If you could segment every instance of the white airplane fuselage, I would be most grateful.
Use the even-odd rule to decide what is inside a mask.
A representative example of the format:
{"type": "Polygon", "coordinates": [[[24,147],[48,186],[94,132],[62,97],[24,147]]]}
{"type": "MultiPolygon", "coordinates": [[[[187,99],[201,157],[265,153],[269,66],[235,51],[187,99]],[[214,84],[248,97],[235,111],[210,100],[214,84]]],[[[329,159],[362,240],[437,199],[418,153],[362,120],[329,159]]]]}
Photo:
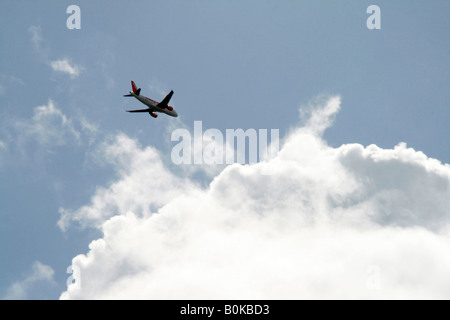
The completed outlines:
{"type": "Polygon", "coordinates": [[[137,95],[133,92],[130,92],[130,94],[142,103],[146,105],[149,109],[149,112],[157,112],[164,113],[170,116],[174,117],[178,117],[178,113],[174,110],[170,110],[166,108],[162,108],[158,107],[157,108],[158,102],[142,95],[137,95]]]}

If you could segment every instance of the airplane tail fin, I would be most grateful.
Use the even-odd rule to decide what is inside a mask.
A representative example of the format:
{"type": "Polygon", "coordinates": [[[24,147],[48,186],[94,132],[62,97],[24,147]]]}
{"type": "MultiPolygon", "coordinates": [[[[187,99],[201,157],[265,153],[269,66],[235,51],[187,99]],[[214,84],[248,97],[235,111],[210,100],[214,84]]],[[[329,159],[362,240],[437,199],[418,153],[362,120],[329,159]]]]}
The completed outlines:
{"type": "Polygon", "coordinates": [[[137,88],[137,87],[134,82],[135,81],[131,81],[132,89],[134,94],[139,95],[141,90],[141,88],[137,88]]]}
{"type": "Polygon", "coordinates": [[[134,81],[131,81],[132,88],[132,92],[133,90],[134,95],[130,92],[131,93],[123,96],[125,97],[133,97],[135,95],[140,95],[141,88],[137,88],[136,83],[135,85],[134,81]]]}

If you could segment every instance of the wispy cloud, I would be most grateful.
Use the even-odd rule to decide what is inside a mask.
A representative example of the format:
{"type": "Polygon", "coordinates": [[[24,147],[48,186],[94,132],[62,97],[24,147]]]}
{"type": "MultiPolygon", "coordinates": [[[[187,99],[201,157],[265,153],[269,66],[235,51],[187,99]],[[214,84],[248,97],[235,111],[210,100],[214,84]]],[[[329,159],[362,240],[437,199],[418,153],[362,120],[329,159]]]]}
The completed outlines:
{"type": "Polygon", "coordinates": [[[60,109],[56,108],[55,103],[50,99],[47,105],[38,106],[34,110],[32,121],[29,123],[23,123],[18,125],[23,127],[25,135],[33,136],[40,144],[45,145],[53,144],[56,145],[62,145],[66,143],[68,138],[74,138],[78,143],[80,139],[80,132],[76,130],[72,122],[60,109]]]}
{"type": "Polygon", "coordinates": [[[67,114],[50,98],[47,104],[34,107],[32,116],[28,118],[17,118],[13,117],[0,120],[0,139],[1,137],[0,149],[8,150],[12,153],[18,152],[25,159],[32,155],[44,156],[45,154],[52,153],[58,147],[92,145],[102,133],[98,125],[91,122],[83,116],[71,116],[67,114]]]}
{"type": "Polygon", "coordinates": [[[33,116],[29,119],[19,119],[13,118],[3,119],[2,126],[0,131],[2,135],[3,142],[5,146],[12,146],[11,151],[15,150],[24,155],[28,153],[30,144],[35,144],[44,150],[50,151],[54,147],[66,145],[72,143],[81,144],[81,131],[75,127],[73,121],[56,106],[53,100],[50,99],[47,104],[38,106],[33,109],[33,116]]]}
{"type": "Polygon", "coordinates": [[[32,26],[27,30],[29,31],[31,35],[31,39],[30,40],[35,50],[44,61],[48,60],[49,54],[49,50],[48,46],[44,44],[44,40],[42,36],[42,31],[40,26],[32,26]]]}
{"type": "Polygon", "coordinates": [[[3,95],[7,93],[7,87],[11,85],[19,85],[23,86],[25,84],[23,80],[13,75],[1,74],[0,79],[0,95],[3,95]]]}
{"type": "Polygon", "coordinates": [[[40,26],[31,26],[29,29],[30,34],[31,32],[31,40],[35,48],[39,48],[41,44],[42,41],[41,28],[40,26]]]}
{"type": "Polygon", "coordinates": [[[69,75],[73,79],[79,76],[81,72],[84,68],[78,65],[73,64],[69,58],[55,59],[50,59],[50,51],[49,47],[45,45],[45,41],[42,35],[42,31],[40,26],[31,26],[29,29],[31,36],[30,40],[37,53],[40,55],[41,59],[51,67],[53,71],[60,72],[69,75]]]}
{"type": "Polygon", "coordinates": [[[54,276],[54,272],[53,268],[40,262],[41,261],[35,261],[32,265],[31,269],[30,274],[23,279],[15,282],[9,287],[5,296],[3,299],[11,300],[26,299],[28,298],[29,292],[31,290],[38,285],[47,284],[55,284],[54,276]]]}
{"type": "Polygon", "coordinates": [[[97,188],[97,194],[92,197],[92,206],[86,206],[76,211],[60,208],[61,217],[57,224],[62,230],[66,230],[74,220],[85,226],[92,224],[100,225],[112,215],[129,210],[146,215],[150,215],[153,208],[161,206],[168,202],[172,197],[173,193],[185,193],[187,189],[195,189],[194,184],[188,180],[174,176],[164,165],[159,153],[156,149],[149,147],[142,150],[138,142],[123,134],[119,134],[111,141],[97,147],[96,156],[99,162],[105,162],[113,164],[118,172],[125,179],[116,183],[110,188],[97,188]],[[145,185],[145,181],[152,180],[159,182],[141,189],[145,185]],[[129,182],[139,189],[130,188],[129,182]],[[148,162],[153,165],[147,166],[148,162]]]}

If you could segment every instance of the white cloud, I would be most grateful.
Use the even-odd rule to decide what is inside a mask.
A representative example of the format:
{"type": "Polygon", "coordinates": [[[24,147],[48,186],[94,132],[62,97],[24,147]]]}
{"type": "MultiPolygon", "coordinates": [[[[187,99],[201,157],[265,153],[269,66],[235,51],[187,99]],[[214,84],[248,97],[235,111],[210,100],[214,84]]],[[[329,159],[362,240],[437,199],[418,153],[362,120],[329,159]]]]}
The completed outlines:
{"type": "Polygon", "coordinates": [[[29,275],[28,275],[23,279],[12,284],[8,289],[4,299],[18,300],[19,299],[27,299],[28,297],[29,290],[33,289],[37,285],[44,283],[48,283],[53,284],[55,283],[53,276],[54,276],[54,270],[49,266],[42,263],[36,260],[32,265],[32,267],[29,275]]]}
{"type": "Polygon", "coordinates": [[[45,61],[48,61],[49,53],[50,50],[48,44],[44,39],[42,35],[42,30],[40,26],[32,26],[27,30],[29,31],[31,35],[31,39],[30,39],[35,51],[36,51],[40,58],[41,59],[45,61]]]}
{"type": "Polygon", "coordinates": [[[0,77],[0,95],[5,95],[7,92],[7,87],[12,84],[16,85],[20,85],[22,86],[25,84],[23,80],[15,76],[11,75],[1,74],[0,77]]]}
{"type": "Polygon", "coordinates": [[[74,211],[61,208],[62,216],[58,223],[61,229],[65,230],[72,219],[84,225],[88,224],[100,226],[104,221],[113,215],[132,211],[148,217],[156,208],[165,204],[179,194],[184,194],[187,190],[197,188],[188,180],[174,176],[165,166],[157,150],[151,147],[142,149],[137,142],[123,134],[119,134],[112,140],[98,147],[96,154],[98,161],[111,162],[115,167],[121,179],[107,188],[98,188],[96,193],[91,200],[91,204],[74,211]]]}
{"type": "Polygon", "coordinates": [[[22,138],[27,139],[35,139],[40,144],[44,146],[56,146],[65,145],[70,140],[80,141],[80,132],[76,130],[72,122],[61,110],[56,107],[54,102],[50,99],[47,105],[38,106],[34,108],[33,115],[31,121],[18,121],[15,126],[21,131],[22,138]]]}
{"type": "Polygon", "coordinates": [[[102,149],[105,158],[113,162],[119,173],[118,181],[97,191],[89,204],[77,210],[62,209],[62,223],[66,228],[72,220],[100,228],[104,236],[90,244],[88,253],[74,258],[72,264],[80,270],[81,287],[71,286],[60,298],[233,299],[367,298],[450,298],[450,227],[450,166],[400,144],[393,149],[382,149],[374,145],[364,147],[358,144],[349,144],[336,148],[329,147],[321,136],[340,108],[340,98],[334,97],[319,105],[310,106],[309,119],[304,126],[293,130],[286,139],[278,155],[270,160],[253,165],[230,165],[215,177],[208,188],[202,190],[189,180],[175,176],[166,167],[157,151],[151,147],[143,148],[135,141],[122,134],[102,149]]]}
{"type": "Polygon", "coordinates": [[[69,75],[72,79],[78,77],[84,68],[78,65],[73,64],[69,58],[65,58],[54,60],[50,59],[50,50],[48,45],[44,39],[42,35],[42,30],[40,26],[32,26],[28,29],[31,35],[31,42],[34,48],[39,55],[42,60],[51,67],[53,71],[64,73],[69,75]]]}
{"type": "Polygon", "coordinates": [[[32,26],[29,29],[30,34],[31,32],[31,41],[35,48],[39,50],[42,42],[43,41],[42,36],[41,26],[32,26]]]}
{"type": "Polygon", "coordinates": [[[0,149],[7,149],[11,152],[17,152],[26,158],[30,155],[34,156],[44,155],[48,153],[53,153],[57,147],[69,146],[80,146],[93,145],[96,141],[101,132],[98,126],[82,116],[69,116],[59,108],[53,100],[49,99],[47,104],[34,107],[32,112],[32,116],[28,118],[16,118],[14,117],[2,119],[0,129],[1,138],[0,149]]]}
{"type": "Polygon", "coordinates": [[[54,71],[60,72],[68,74],[72,78],[78,77],[81,71],[81,67],[80,67],[76,65],[72,65],[68,58],[65,59],[56,60],[51,62],[50,61],[50,65],[54,71]]]}
{"type": "Polygon", "coordinates": [[[226,166],[225,155],[230,154],[239,155],[238,151],[228,144],[225,138],[221,139],[224,141],[216,141],[212,136],[207,134],[208,129],[204,128],[200,120],[197,125],[194,121],[194,128],[190,128],[182,121],[178,118],[176,118],[168,124],[166,128],[166,135],[171,138],[166,140],[166,147],[171,150],[168,159],[170,163],[178,161],[177,165],[171,167],[182,175],[193,177],[204,176],[211,179],[223,170],[226,166]],[[219,149],[223,150],[223,159],[217,159],[223,161],[216,161],[210,154],[219,149]],[[186,158],[188,164],[184,164],[184,159],[179,152],[191,153],[186,158]],[[189,148],[183,149],[188,145],[192,146],[189,148]],[[180,149],[178,145],[184,146],[180,149]],[[194,163],[202,163],[200,165],[194,163]],[[189,140],[185,141],[186,137],[189,140]],[[180,160],[183,163],[179,164],[180,160]],[[195,162],[199,159],[201,161],[195,162]]]}
{"type": "Polygon", "coordinates": [[[148,87],[151,90],[158,93],[161,97],[162,100],[167,94],[171,90],[166,87],[168,86],[164,84],[155,77],[153,76],[148,87]]]}
{"type": "Polygon", "coordinates": [[[7,149],[7,147],[5,143],[1,140],[0,141],[0,167],[3,163],[3,157],[2,159],[3,154],[3,151],[6,151],[7,149]]]}
{"type": "Polygon", "coordinates": [[[335,117],[340,110],[341,98],[338,96],[332,97],[331,99],[324,95],[320,95],[311,101],[305,106],[300,106],[300,115],[302,119],[307,119],[302,129],[303,131],[308,130],[312,134],[317,136],[321,136],[326,129],[330,127],[333,123],[335,117]],[[323,107],[318,108],[319,105],[323,107]]]}

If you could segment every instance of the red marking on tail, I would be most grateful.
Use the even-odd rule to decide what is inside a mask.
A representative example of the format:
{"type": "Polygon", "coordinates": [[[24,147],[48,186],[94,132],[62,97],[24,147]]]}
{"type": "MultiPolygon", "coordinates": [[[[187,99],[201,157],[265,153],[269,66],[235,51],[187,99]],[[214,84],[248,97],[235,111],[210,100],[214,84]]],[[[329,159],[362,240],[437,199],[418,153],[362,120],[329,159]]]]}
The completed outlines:
{"type": "Polygon", "coordinates": [[[133,92],[136,92],[137,91],[137,87],[134,82],[135,81],[131,81],[132,88],[133,92]]]}

